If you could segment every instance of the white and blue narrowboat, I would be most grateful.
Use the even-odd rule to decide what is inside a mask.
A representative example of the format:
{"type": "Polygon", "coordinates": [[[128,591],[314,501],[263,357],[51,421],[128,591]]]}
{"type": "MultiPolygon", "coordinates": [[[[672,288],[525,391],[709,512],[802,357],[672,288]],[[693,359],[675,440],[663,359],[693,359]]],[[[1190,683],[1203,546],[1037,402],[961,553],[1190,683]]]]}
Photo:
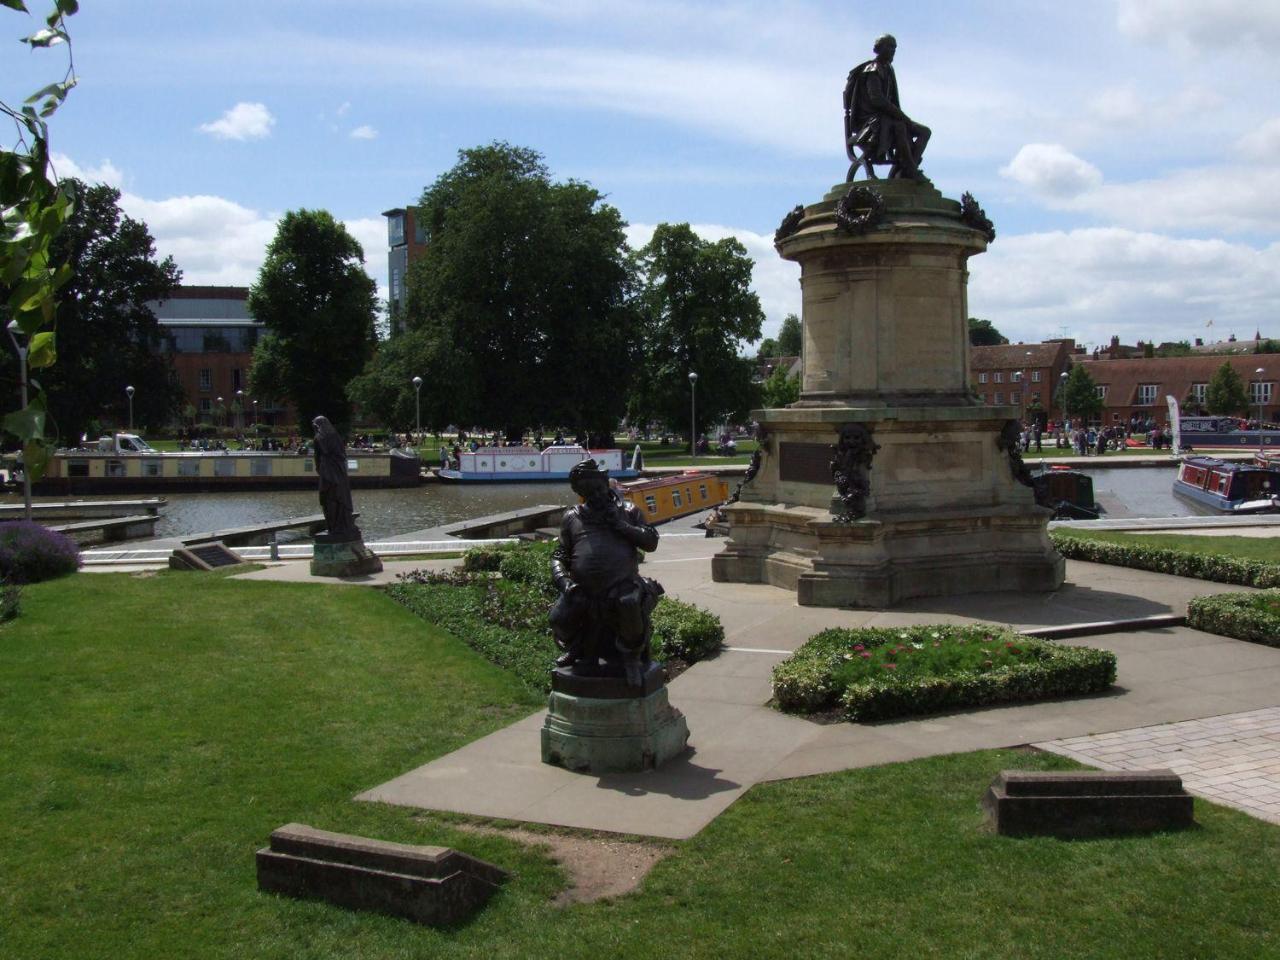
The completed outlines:
{"type": "Polygon", "coordinates": [[[1190,449],[1201,447],[1280,447],[1280,429],[1242,429],[1238,418],[1223,416],[1183,416],[1180,420],[1180,442],[1183,448],[1190,449]]]}
{"type": "Polygon", "coordinates": [[[624,466],[623,451],[618,449],[590,450],[576,444],[551,446],[543,450],[533,446],[479,447],[476,451],[461,451],[458,466],[437,469],[436,474],[441,481],[463,483],[529,482],[566,480],[573,466],[585,460],[594,459],[600,468],[608,471],[610,478],[622,480],[638,477],[642,467],[642,459],[639,445],[635,449],[629,465],[624,466]]]}
{"type": "Polygon", "coordinates": [[[1172,487],[1175,493],[1225,513],[1235,514],[1269,512],[1280,512],[1280,466],[1266,466],[1248,463],[1234,463],[1208,457],[1187,457],[1181,463],[1172,487]]]}

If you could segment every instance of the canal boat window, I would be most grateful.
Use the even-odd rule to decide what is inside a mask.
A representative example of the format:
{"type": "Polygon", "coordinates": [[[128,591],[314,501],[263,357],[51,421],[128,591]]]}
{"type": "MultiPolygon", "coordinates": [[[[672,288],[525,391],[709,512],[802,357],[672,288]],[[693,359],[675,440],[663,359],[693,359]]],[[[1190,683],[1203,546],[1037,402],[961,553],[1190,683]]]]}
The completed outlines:
{"type": "Polygon", "coordinates": [[[685,488],[685,495],[686,499],[691,506],[693,502],[693,497],[691,488],[685,488]]]}
{"type": "Polygon", "coordinates": [[[106,464],[106,477],[126,477],[126,468],[124,462],[120,460],[108,460],[106,464]]]}
{"type": "Polygon", "coordinates": [[[700,484],[699,489],[700,495],[704,500],[708,498],[708,492],[706,484],[700,484]]]}
{"type": "Polygon", "coordinates": [[[89,461],[85,459],[73,459],[68,461],[67,472],[68,477],[89,477],[89,461]]]}
{"type": "Polygon", "coordinates": [[[268,457],[262,456],[251,458],[250,464],[251,468],[250,472],[252,476],[271,476],[271,461],[268,457]]]}
{"type": "Polygon", "coordinates": [[[359,465],[359,461],[354,459],[348,459],[347,464],[347,468],[349,472],[353,472],[358,470],[359,465]]]}
{"type": "Polygon", "coordinates": [[[185,458],[179,461],[178,466],[178,476],[183,477],[195,477],[200,475],[200,459],[194,456],[185,458]]]}
{"type": "Polygon", "coordinates": [[[143,477],[161,477],[163,474],[163,465],[161,460],[145,460],[143,463],[143,477]]]}
{"type": "Polygon", "coordinates": [[[683,504],[680,491],[677,489],[672,489],[672,498],[673,506],[678,508],[682,506],[683,504]]]}
{"type": "Polygon", "coordinates": [[[305,459],[303,465],[303,471],[307,473],[313,472],[313,461],[310,459],[305,459]]]}
{"type": "Polygon", "coordinates": [[[645,495],[645,502],[648,512],[653,513],[657,513],[657,503],[654,495],[645,495]]]}
{"type": "Polygon", "coordinates": [[[214,460],[214,476],[219,477],[234,477],[236,474],[236,458],[221,458],[214,460]]]}
{"type": "Polygon", "coordinates": [[[1225,475],[1220,475],[1217,479],[1217,492],[1222,493],[1226,492],[1229,482],[1229,478],[1225,475]]]}

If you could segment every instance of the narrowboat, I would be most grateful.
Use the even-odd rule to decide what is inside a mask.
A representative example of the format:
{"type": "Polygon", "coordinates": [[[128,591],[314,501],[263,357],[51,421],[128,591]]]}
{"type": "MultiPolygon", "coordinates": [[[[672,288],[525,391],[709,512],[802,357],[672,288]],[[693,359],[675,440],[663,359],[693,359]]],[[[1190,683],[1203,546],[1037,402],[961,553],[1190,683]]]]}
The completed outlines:
{"type": "Polygon", "coordinates": [[[1222,416],[1182,416],[1179,425],[1179,442],[1184,449],[1193,449],[1199,447],[1249,447],[1272,446],[1280,448],[1280,429],[1240,429],[1238,418],[1222,416]]]}
{"type": "Polygon", "coordinates": [[[1101,511],[1094,498],[1092,478],[1085,473],[1063,466],[1053,466],[1050,470],[1034,475],[1033,482],[1037,503],[1050,507],[1054,510],[1053,519],[1098,519],[1101,511]]]}
{"type": "Polygon", "coordinates": [[[541,482],[567,480],[571,467],[585,460],[594,459],[601,469],[608,470],[611,479],[628,479],[638,477],[643,466],[640,446],[636,447],[629,465],[624,467],[621,449],[589,450],[579,445],[552,445],[544,449],[530,446],[480,447],[474,451],[461,451],[458,467],[441,467],[434,472],[441,481],[460,483],[541,482]]]}
{"type": "MultiPolygon", "coordinates": [[[[134,434],[121,434],[104,438],[91,447],[59,450],[51,457],[44,476],[32,485],[35,493],[55,495],[163,490],[199,492],[263,489],[314,488],[319,483],[311,453],[229,451],[159,452],[134,434]]],[[[348,474],[353,488],[416,486],[421,480],[421,463],[416,453],[397,450],[386,452],[348,450],[348,474]]]]}
{"type": "Polygon", "coordinates": [[[624,499],[635,505],[650,524],[656,524],[708,510],[724,502],[729,497],[729,484],[723,479],[708,472],[694,470],[657,478],[639,480],[619,485],[619,491],[624,499]]]}
{"type": "Polygon", "coordinates": [[[1173,492],[1223,512],[1236,514],[1280,511],[1280,465],[1268,466],[1246,463],[1234,463],[1208,457],[1187,457],[1181,463],[1173,485],[1173,492]]]}

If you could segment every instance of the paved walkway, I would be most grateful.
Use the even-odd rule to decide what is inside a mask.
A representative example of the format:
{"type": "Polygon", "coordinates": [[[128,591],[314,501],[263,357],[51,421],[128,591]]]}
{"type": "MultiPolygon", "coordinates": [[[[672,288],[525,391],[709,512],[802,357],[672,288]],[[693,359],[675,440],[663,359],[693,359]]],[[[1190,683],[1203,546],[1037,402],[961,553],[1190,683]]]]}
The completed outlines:
{"type": "MultiPolygon", "coordinates": [[[[558,825],[673,838],[691,837],[755,783],[955,752],[1075,738],[1280,706],[1280,649],[1226,639],[1179,626],[1092,637],[1088,642],[1117,652],[1120,679],[1115,690],[1097,697],[969,711],[943,717],[869,725],[820,725],[768,708],[771,669],[816,631],[828,626],[890,626],[931,622],[992,622],[1029,628],[1183,613],[1191,596],[1233,589],[1223,585],[1072,561],[1068,563],[1068,584],[1051,595],[988,594],[914,601],[888,612],[797,607],[792,594],[769,586],[713,583],[707,561],[723,542],[669,535],[645,567],[673,595],[717,612],[726,627],[726,647],[718,656],[694,666],[671,684],[671,701],[688,716],[692,753],[656,772],[596,777],[572,773],[540,763],[542,711],[360,795],[360,799],[558,825]]],[[[254,579],[286,576],[283,570],[248,573],[254,579]]],[[[1274,745],[1265,762],[1280,761],[1280,745],[1274,745]]]]}

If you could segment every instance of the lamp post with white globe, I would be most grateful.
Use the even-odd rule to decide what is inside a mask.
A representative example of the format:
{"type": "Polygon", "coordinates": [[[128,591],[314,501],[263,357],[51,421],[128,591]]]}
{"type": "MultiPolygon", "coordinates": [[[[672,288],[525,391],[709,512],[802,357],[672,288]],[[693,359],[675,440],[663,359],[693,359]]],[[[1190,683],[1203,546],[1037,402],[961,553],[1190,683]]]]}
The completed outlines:
{"type": "Polygon", "coordinates": [[[1262,379],[1265,374],[1265,369],[1260,367],[1255,370],[1255,375],[1257,378],[1258,420],[1259,442],[1259,453],[1263,453],[1264,441],[1263,425],[1264,405],[1264,392],[1262,379]]]}
{"type": "Polygon", "coordinates": [[[419,376],[413,376],[412,381],[415,391],[415,441],[421,437],[420,411],[420,390],[424,380],[419,376]]]}
{"type": "Polygon", "coordinates": [[[130,433],[134,432],[133,399],[135,392],[135,388],[131,385],[127,385],[125,390],[128,400],[128,408],[129,412],[128,416],[129,428],[130,433]]]}
{"type": "Polygon", "coordinates": [[[696,385],[698,378],[697,372],[690,371],[688,376],[691,386],[691,457],[696,459],[696,446],[697,442],[696,427],[696,385]]]}

